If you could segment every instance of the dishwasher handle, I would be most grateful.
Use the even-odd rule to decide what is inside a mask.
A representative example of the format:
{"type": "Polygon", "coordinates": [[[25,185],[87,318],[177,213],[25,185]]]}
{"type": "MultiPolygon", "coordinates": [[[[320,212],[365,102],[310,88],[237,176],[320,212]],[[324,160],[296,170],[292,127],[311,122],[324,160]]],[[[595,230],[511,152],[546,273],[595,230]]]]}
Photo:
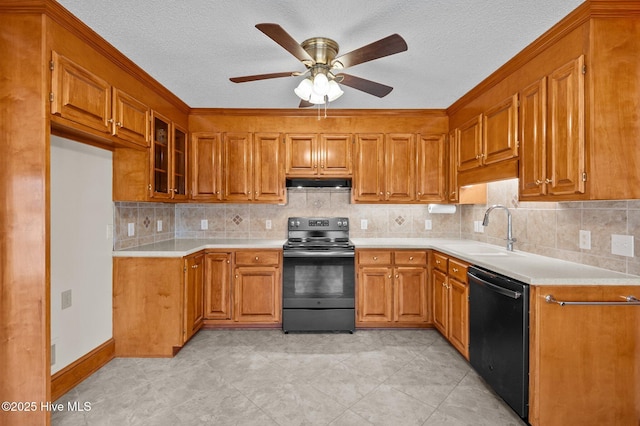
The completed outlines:
{"type": "Polygon", "coordinates": [[[489,289],[495,292],[514,299],[518,299],[522,296],[522,292],[515,291],[508,289],[487,281],[475,275],[471,272],[468,273],[469,278],[477,281],[489,289]]]}

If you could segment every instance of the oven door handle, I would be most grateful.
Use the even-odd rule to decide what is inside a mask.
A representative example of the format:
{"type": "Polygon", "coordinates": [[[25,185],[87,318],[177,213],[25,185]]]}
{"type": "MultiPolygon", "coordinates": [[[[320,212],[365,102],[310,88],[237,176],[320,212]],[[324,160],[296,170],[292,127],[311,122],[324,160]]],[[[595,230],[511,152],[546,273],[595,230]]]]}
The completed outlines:
{"type": "Polygon", "coordinates": [[[283,257],[295,258],[318,257],[350,258],[355,257],[355,251],[331,250],[283,250],[283,257]]]}
{"type": "Polygon", "coordinates": [[[489,289],[497,293],[504,295],[513,299],[518,299],[522,296],[521,292],[511,290],[492,283],[485,280],[470,272],[468,272],[468,276],[472,279],[480,283],[489,289]]]}

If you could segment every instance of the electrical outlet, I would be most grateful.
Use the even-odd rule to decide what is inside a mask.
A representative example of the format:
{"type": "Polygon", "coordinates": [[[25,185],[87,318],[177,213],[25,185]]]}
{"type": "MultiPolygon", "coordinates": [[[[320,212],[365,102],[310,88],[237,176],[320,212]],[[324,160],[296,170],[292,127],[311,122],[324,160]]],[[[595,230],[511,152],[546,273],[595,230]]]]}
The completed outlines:
{"type": "Polygon", "coordinates": [[[591,248],[591,238],[590,231],[586,230],[580,230],[579,233],[579,248],[582,249],[586,249],[590,250],[591,248]]]}
{"type": "Polygon", "coordinates": [[[425,223],[424,228],[426,230],[432,230],[432,220],[428,219],[425,219],[425,223]]]}
{"type": "Polygon", "coordinates": [[[201,219],[201,230],[208,230],[208,221],[207,219],[203,219],[202,221],[201,219]]]}
{"type": "Polygon", "coordinates": [[[61,294],[61,309],[63,310],[68,308],[71,307],[72,303],[72,291],[70,288],[69,290],[63,291],[61,294]]]}
{"type": "Polygon", "coordinates": [[[163,224],[162,220],[157,220],[157,232],[162,232],[163,228],[163,224]]]}
{"type": "Polygon", "coordinates": [[[482,221],[474,221],[474,232],[479,233],[484,233],[484,226],[482,226],[482,221]]]}
{"type": "Polygon", "coordinates": [[[361,230],[365,230],[368,229],[368,220],[366,219],[361,219],[361,230]]]}
{"type": "Polygon", "coordinates": [[[621,235],[611,234],[611,253],[613,254],[625,256],[630,257],[634,257],[634,239],[633,235],[621,235]]]}
{"type": "Polygon", "coordinates": [[[127,230],[128,228],[127,234],[130,238],[131,237],[135,235],[135,223],[128,223],[128,225],[127,230]]]}
{"type": "Polygon", "coordinates": [[[265,222],[265,228],[268,230],[272,229],[272,221],[268,219],[265,222]]]}

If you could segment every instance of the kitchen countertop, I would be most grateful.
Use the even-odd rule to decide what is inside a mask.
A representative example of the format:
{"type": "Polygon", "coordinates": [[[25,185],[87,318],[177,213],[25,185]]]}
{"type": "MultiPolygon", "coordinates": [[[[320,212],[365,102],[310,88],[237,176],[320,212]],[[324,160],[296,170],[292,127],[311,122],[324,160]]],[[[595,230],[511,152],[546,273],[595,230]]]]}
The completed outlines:
{"type": "MultiPolygon", "coordinates": [[[[520,251],[509,252],[502,247],[469,240],[418,238],[352,238],[356,248],[410,249],[433,249],[450,255],[472,264],[529,284],[536,285],[640,285],[640,276],[630,275],[590,266],[520,251]]],[[[281,248],[286,240],[246,239],[175,239],[112,252],[114,257],[182,257],[204,249],[256,249],[281,248]]]]}

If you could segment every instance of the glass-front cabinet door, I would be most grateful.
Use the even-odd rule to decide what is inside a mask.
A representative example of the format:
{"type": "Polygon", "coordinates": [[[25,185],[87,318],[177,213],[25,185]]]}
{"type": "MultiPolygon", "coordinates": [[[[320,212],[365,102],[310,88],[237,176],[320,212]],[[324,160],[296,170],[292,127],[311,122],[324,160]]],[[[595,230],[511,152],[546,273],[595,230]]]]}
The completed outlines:
{"type": "Polygon", "coordinates": [[[152,126],[153,134],[151,147],[150,184],[150,197],[158,199],[187,199],[187,132],[175,125],[168,119],[158,114],[154,111],[152,115],[152,126]]]}
{"type": "Polygon", "coordinates": [[[172,150],[173,158],[172,181],[173,198],[181,200],[187,198],[187,132],[179,127],[174,125],[173,132],[173,145],[172,150]]]}

